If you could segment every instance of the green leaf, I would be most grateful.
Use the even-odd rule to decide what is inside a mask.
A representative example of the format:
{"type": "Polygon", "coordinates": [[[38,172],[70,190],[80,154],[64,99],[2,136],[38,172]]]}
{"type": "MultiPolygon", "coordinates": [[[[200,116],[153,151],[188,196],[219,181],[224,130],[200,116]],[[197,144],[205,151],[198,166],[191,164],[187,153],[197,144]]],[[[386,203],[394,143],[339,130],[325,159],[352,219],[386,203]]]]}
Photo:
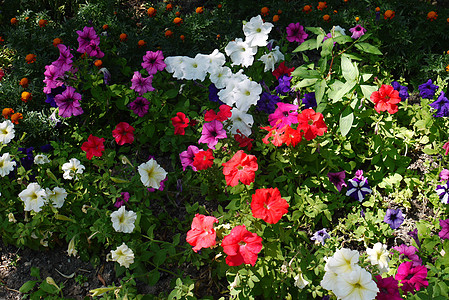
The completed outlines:
{"type": "Polygon", "coordinates": [[[382,55],[382,52],[376,47],[368,43],[363,43],[363,42],[361,43],[357,43],[355,44],[356,48],[363,52],[379,55],[382,55]]]}
{"type": "Polygon", "coordinates": [[[326,34],[320,34],[317,36],[316,49],[317,51],[321,45],[322,41],[323,42],[325,35],[326,34]]]}
{"type": "Polygon", "coordinates": [[[40,272],[39,268],[35,267],[31,267],[31,276],[35,277],[39,279],[40,279],[40,272]]]}
{"type": "Polygon", "coordinates": [[[305,27],[306,30],[311,32],[317,35],[324,34],[322,35],[326,35],[326,32],[320,27],[305,27]]]}
{"type": "Polygon", "coordinates": [[[174,98],[178,95],[178,90],[175,89],[171,89],[167,91],[163,94],[164,96],[165,97],[169,99],[174,98]]]}
{"type": "Polygon", "coordinates": [[[153,286],[159,281],[160,277],[160,272],[156,269],[155,269],[148,273],[149,278],[148,285],[153,286]]]}
{"type": "Polygon", "coordinates": [[[334,38],[334,42],[337,42],[339,44],[344,44],[350,42],[354,41],[353,40],[350,36],[344,35],[342,35],[334,38]]]}
{"type": "MultiPolygon", "coordinates": [[[[341,100],[343,96],[350,92],[354,87],[356,84],[356,82],[354,81],[348,81],[339,89],[337,91],[333,96],[332,101],[333,99],[333,103],[335,103],[341,100]]],[[[329,96],[330,98],[330,95],[329,96]]]]}
{"type": "Polygon", "coordinates": [[[296,76],[297,76],[300,78],[320,78],[320,74],[319,72],[315,70],[311,70],[307,69],[303,66],[300,66],[293,71],[291,75],[296,76]]]}
{"type": "Polygon", "coordinates": [[[332,54],[333,44],[333,38],[330,38],[324,41],[322,46],[322,50],[320,54],[322,57],[326,56],[330,56],[332,54]]]}
{"type": "Polygon", "coordinates": [[[28,281],[26,282],[20,287],[19,292],[23,293],[27,293],[32,290],[37,282],[38,281],[28,281]]]}
{"type": "Polygon", "coordinates": [[[274,182],[283,182],[287,180],[288,178],[287,176],[283,175],[279,176],[274,179],[274,182]]]}
{"type": "Polygon", "coordinates": [[[317,83],[318,78],[307,78],[300,81],[296,84],[295,84],[294,88],[297,89],[313,85],[316,81],[317,83]]]}
{"type": "Polygon", "coordinates": [[[352,81],[356,81],[358,77],[358,70],[355,64],[347,57],[346,56],[342,56],[341,58],[341,62],[342,74],[344,78],[345,78],[347,82],[352,81]]]}
{"type": "Polygon", "coordinates": [[[376,91],[377,91],[377,86],[365,85],[360,85],[360,87],[362,91],[363,95],[366,99],[370,99],[371,94],[376,91]]]}
{"type": "Polygon", "coordinates": [[[157,252],[153,259],[153,262],[158,266],[162,265],[165,261],[167,256],[167,251],[165,249],[161,249],[161,250],[157,252]]]}
{"type": "Polygon", "coordinates": [[[349,132],[352,127],[352,126],[354,119],[354,115],[350,107],[347,107],[340,116],[339,127],[340,125],[340,131],[342,135],[342,136],[346,136],[349,132]]]}
{"type": "Polygon", "coordinates": [[[315,83],[315,94],[317,105],[318,106],[321,102],[323,98],[327,85],[325,79],[321,79],[315,83]]]}
{"type": "Polygon", "coordinates": [[[316,43],[318,42],[314,39],[310,39],[305,41],[294,50],[293,51],[293,52],[297,52],[314,49],[316,48],[316,43]]]}

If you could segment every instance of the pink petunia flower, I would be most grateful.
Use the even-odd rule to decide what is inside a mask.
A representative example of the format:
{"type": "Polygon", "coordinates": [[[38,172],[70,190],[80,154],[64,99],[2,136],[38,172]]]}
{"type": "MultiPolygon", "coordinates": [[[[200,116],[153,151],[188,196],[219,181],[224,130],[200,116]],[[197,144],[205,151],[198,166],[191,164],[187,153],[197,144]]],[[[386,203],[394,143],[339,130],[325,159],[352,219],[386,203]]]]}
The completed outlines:
{"type": "Polygon", "coordinates": [[[83,31],[77,31],[75,32],[79,35],[78,36],[77,40],[79,44],[79,48],[76,50],[80,53],[84,53],[91,42],[97,45],[101,44],[100,43],[100,39],[96,33],[93,27],[85,27],[84,26],[83,31]]]}
{"type": "Polygon", "coordinates": [[[202,135],[198,142],[199,143],[203,143],[207,144],[210,149],[215,149],[215,145],[217,144],[219,139],[223,139],[227,137],[226,131],[224,130],[223,125],[222,123],[217,120],[213,120],[213,121],[204,124],[203,127],[202,131],[202,135]]]}
{"type": "Polygon", "coordinates": [[[180,153],[180,157],[181,163],[183,167],[183,171],[185,171],[188,166],[191,166],[194,171],[197,171],[196,167],[193,164],[194,158],[196,153],[200,152],[199,148],[193,145],[189,145],[191,146],[188,146],[187,150],[180,153]]]}
{"type": "Polygon", "coordinates": [[[397,275],[396,273],[395,279],[401,282],[402,285],[401,288],[404,292],[410,292],[413,294],[418,291],[423,287],[428,287],[428,282],[426,279],[428,271],[426,267],[421,265],[414,267],[412,262],[403,262],[398,268],[397,275]]]}
{"type": "Polygon", "coordinates": [[[285,126],[298,123],[298,106],[293,104],[278,102],[277,104],[278,108],[276,109],[274,113],[270,114],[268,120],[270,124],[270,126],[274,126],[279,129],[284,127],[285,126]],[[281,120],[279,123],[277,122],[281,120]]]}
{"type": "Polygon", "coordinates": [[[147,92],[156,90],[152,87],[152,83],[153,75],[151,75],[147,77],[143,77],[141,73],[139,71],[135,71],[132,79],[131,80],[132,84],[131,89],[132,89],[140,95],[142,95],[146,93],[147,92]]]}
{"type": "Polygon", "coordinates": [[[145,55],[143,57],[142,68],[146,69],[149,75],[153,75],[157,73],[159,71],[161,71],[165,69],[166,65],[164,61],[164,57],[162,51],[158,50],[155,52],[151,51],[147,51],[145,55]]]}
{"type": "Polygon", "coordinates": [[[213,223],[218,223],[218,219],[212,216],[207,216],[199,214],[196,214],[193,220],[191,225],[191,229],[187,233],[186,241],[193,247],[193,251],[197,252],[203,248],[210,248],[216,244],[216,233],[213,227],[213,223]]]}
{"type": "Polygon", "coordinates": [[[148,112],[149,108],[149,101],[145,98],[141,97],[137,97],[134,101],[129,104],[129,108],[136,114],[140,117],[141,117],[145,116],[148,112]]]}
{"type": "Polygon", "coordinates": [[[62,94],[56,95],[54,99],[56,104],[59,108],[59,115],[65,118],[80,115],[84,112],[79,102],[81,99],[81,94],[75,92],[75,88],[68,86],[62,94]]]}
{"type": "Polygon", "coordinates": [[[400,295],[398,285],[398,281],[391,276],[384,278],[383,279],[381,275],[376,275],[375,277],[377,282],[377,286],[379,290],[376,297],[377,300],[400,300],[402,299],[400,295]]]}

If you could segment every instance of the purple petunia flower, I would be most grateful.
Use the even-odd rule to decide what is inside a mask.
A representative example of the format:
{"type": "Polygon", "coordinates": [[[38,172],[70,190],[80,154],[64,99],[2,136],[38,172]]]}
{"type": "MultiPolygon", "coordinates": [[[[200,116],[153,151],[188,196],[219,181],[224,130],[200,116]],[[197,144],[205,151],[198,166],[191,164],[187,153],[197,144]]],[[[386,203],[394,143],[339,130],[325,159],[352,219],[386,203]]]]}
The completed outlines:
{"type": "Polygon", "coordinates": [[[104,54],[99,47],[99,46],[95,41],[91,40],[89,44],[85,49],[86,54],[90,56],[91,57],[101,58],[104,57],[104,54]]]}
{"type": "Polygon", "coordinates": [[[191,166],[194,171],[197,171],[196,167],[194,167],[193,163],[195,154],[199,152],[200,151],[199,148],[193,145],[189,145],[191,146],[188,146],[187,150],[180,153],[180,157],[181,163],[183,167],[183,171],[185,171],[188,166],[191,166]]]}
{"type": "Polygon", "coordinates": [[[44,73],[45,78],[43,81],[45,84],[43,91],[43,92],[47,94],[51,94],[51,90],[61,86],[63,85],[63,81],[59,80],[59,77],[63,75],[62,70],[62,69],[54,65],[46,65],[45,68],[46,71],[44,73]]]}
{"type": "Polygon", "coordinates": [[[401,246],[396,246],[392,248],[397,251],[401,254],[401,259],[407,258],[411,260],[413,264],[413,266],[417,266],[422,265],[422,261],[421,258],[415,253],[419,251],[418,250],[416,247],[412,246],[407,246],[404,244],[399,245],[401,246]]]}
{"type": "Polygon", "coordinates": [[[161,50],[157,50],[156,52],[151,51],[147,51],[145,55],[143,57],[142,68],[146,69],[149,75],[153,75],[160,71],[164,70],[166,66],[163,54],[161,50]]]}
{"type": "Polygon", "coordinates": [[[392,81],[391,85],[392,85],[395,90],[399,91],[399,97],[400,97],[402,101],[404,101],[409,97],[408,88],[408,87],[400,85],[397,81],[392,81]]]}
{"type": "Polygon", "coordinates": [[[58,44],[57,46],[59,50],[60,54],[59,58],[51,64],[53,65],[60,69],[61,76],[72,68],[73,60],[73,56],[70,51],[70,48],[62,44],[58,44]]]}
{"type": "Polygon", "coordinates": [[[288,75],[282,75],[278,80],[279,84],[275,89],[278,94],[284,95],[290,91],[291,89],[290,85],[292,77],[286,76],[288,75]]]}
{"type": "Polygon", "coordinates": [[[440,218],[439,223],[442,228],[440,232],[439,233],[439,237],[442,239],[449,239],[449,219],[443,220],[441,220],[440,218]]]}
{"type": "Polygon", "coordinates": [[[286,37],[289,42],[297,42],[300,44],[304,42],[307,39],[308,35],[304,30],[304,27],[298,23],[291,23],[287,26],[286,30],[287,34],[287,37],[286,37]]]}
{"type": "Polygon", "coordinates": [[[443,169],[440,173],[439,175],[440,179],[440,181],[447,181],[449,178],[449,170],[447,169],[443,169]]]}
{"type": "Polygon", "coordinates": [[[359,38],[365,34],[367,30],[360,25],[358,24],[354,27],[349,29],[349,30],[352,34],[351,38],[356,39],[358,39],[359,38]]]}
{"type": "Polygon", "coordinates": [[[160,187],[157,189],[149,187],[151,188],[147,188],[148,191],[150,192],[154,192],[158,190],[159,191],[163,191],[165,187],[165,182],[166,182],[168,178],[167,177],[160,182],[160,187]]]}
{"type": "Polygon", "coordinates": [[[50,144],[46,144],[40,147],[40,151],[45,153],[49,153],[49,152],[54,150],[53,146],[50,144]]]}
{"type": "Polygon", "coordinates": [[[419,85],[419,89],[420,95],[422,98],[433,99],[434,96],[436,91],[438,88],[438,86],[432,84],[432,80],[430,78],[426,83],[419,85]]]}
{"type": "Polygon", "coordinates": [[[267,92],[263,92],[260,97],[260,98],[257,103],[256,109],[260,111],[263,111],[268,114],[272,114],[276,109],[276,105],[280,100],[279,96],[275,95],[273,95],[267,92]]]}
{"type": "Polygon", "coordinates": [[[404,220],[404,217],[401,210],[399,209],[387,209],[386,216],[385,214],[384,221],[385,223],[389,224],[392,229],[396,229],[400,227],[404,220]]]}
{"type": "Polygon", "coordinates": [[[130,196],[128,192],[121,192],[121,197],[117,199],[114,205],[115,207],[119,208],[129,201],[130,196]]]}
{"type": "Polygon", "coordinates": [[[219,139],[223,139],[227,137],[226,131],[224,130],[223,125],[220,121],[216,120],[212,120],[212,121],[203,125],[202,134],[201,138],[199,139],[198,143],[206,143],[210,149],[215,149],[215,145],[217,144],[219,139]]]}
{"type": "Polygon", "coordinates": [[[437,100],[430,104],[429,104],[432,108],[436,110],[436,113],[432,116],[437,117],[448,117],[449,115],[449,101],[447,97],[445,97],[445,93],[443,92],[441,92],[441,93],[437,100]]]}
{"type": "Polygon", "coordinates": [[[307,93],[303,96],[305,97],[301,99],[301,101],[304,106],[304,107],[301,108],[302,110],[311,108],[316,107],[317,107],[316,97],[315,96],[315,92],[310,92],[312,93],[307,93]]]}
{"type": "Polygon", "coordinates": [[[75,92],[75,88],[68,86],[62,94],[56,95],[54,99],[56,104],[59,108],[59,116],[66,118],[72,116],[76,116],[80,115],[85,111],[83,111],[79,102],[81,99],[81,94],[75,92]]]}
{"type": "Polygon", "coordinates": [[[92,41],[94,44],[99,45],[100,43],[100,39],[96,33],[93,27],[87,27],[87,26],[83,28],[83,31],[77,31],[75,32],[79,35],[78,36],[77,40],[79,44],[79,48],[76,50],[80,53],[82,53],[86,52],[86,48],[88,48],[92,41]]]}
{"type": "Polygon", "coordinates": [[[132,79],[131,80],[132,84],[131,89],[132,89],[140,95],[142,95],[146,93],[147,92],[156,90],[152,87],[152,83],[153,75],[151,75],[147,77],[143,77],[141,73],[139,71],[135,71],[132,79]]]}
{"type": "Polygon", "coordinates": [[[327,175],[331,183],[333,183],[339,192],[341,192],[342,187],[347,185],[344,180],[345,178],[345,170],[342,171],[334,173],[329,172],[327,175]]]}
{"type": "Polygon", "coordinates": [[[65,91],[66,87],[63,85],[54,89],[51,89],[50,93],[46,94],[47,96],[46,100],[44,101],[49,104],[51,105],[49,106],[56,107],[57,107],[56,103],[54,99],[56,95],[60,94],[65,91]]]}
{"type": "Polygon", "coordinates": [[[270,114],[268,120],[270,124],[270,126],[277,126],[277,128],[283,128],[284,126],[298,123],[298,114],[297,109],[298,111],[298,106],[293,104],[278,102],[277,104],[278,108],[276,109],[274,113],[270,114]],[[281,120],[279,124],[278,120],[281,120]]]}
{"type": "Polygon", "coordinates": [[[329,237],[331,236],[327,233],[327,229],[325,228],[324,228],[320,230],[316,232],[315,232],[311,238],[311,240],[317,241],[321,243],[323,246],[325,243],[325,239],[331,238],[329,237]]]}
{"type": "Polygon", "coordinates": [[[346,195],[351,197],[360,202],[364,200],[365,196],[371,193],[372,193],[372,191],[370,187],[366,178],[364,180],[360,180],[356,178],[355,178],[348,180],[348,188],[346,194],[346,195]]]}
{"type": "Polygon", "coordinates": [[[209,90],[209,100],[213,102],[217,102],[221,104],[225,104],[219,99],[218,93],[220,90],[212,83],[211,83],[208,88],[209,90]]]}
{"type": "Polygon", "coordinates": [[[439,196],[440,199],[442,203],[447,204],[448,204],[449,200],[449,182],[445,182],[447,183],[443,185],[437,185],[437,187],[436,191],[439,196]]]}
{"type": "Polygon", "coordinates": [[[420,242],[418,235],[418,229],[416,228],[412,231],[408,232],[408,235],[412,237],[415,241],[418,247],[420,248],[421,245],[420,242]]]}
{"type": "Polygon", "coordinates": [[[23,167],[27,170],[31,169],[31,168],[34,163],[34,157],[33,152],[34,148],[33,147],[25,148],[19,147],[18,149],[21,153],[27,155],[25,156],[20,158],[21,163],[23,167]]]}
{"type": "Polygon", "coordinates": [[[141,97],[137,97],[134,101],[129,104],[129,108],[136,114],[140,117],[142,117],[148,113],[149,107],[149,101],[145,98],[141,97]]]}

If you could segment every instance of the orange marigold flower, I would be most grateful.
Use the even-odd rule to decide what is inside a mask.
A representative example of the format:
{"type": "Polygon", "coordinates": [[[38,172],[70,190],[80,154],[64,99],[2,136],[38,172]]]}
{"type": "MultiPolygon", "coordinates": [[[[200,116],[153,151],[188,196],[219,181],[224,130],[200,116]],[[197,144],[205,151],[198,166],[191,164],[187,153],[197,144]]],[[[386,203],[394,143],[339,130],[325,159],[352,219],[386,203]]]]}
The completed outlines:
{"type": "Polygon", "coordinates": [[[325,2],[319,2],[317,8],[319,10],[324,10],[322,9],[327,8],[327,3],[325,2]]]}
{"type": "Polygon", "coordinates": [[[25,77],[21,79],[19,83],[19,85],[23,87],[23,88],[27,88],[29,83],[28,79],[25,77]]]}
{"type": "Polygon", "coordinates": [[[449,56],[449,50],[447,50],[446,54],[448,54],[449,56]]]}
{"type": "Polygon", "coordinates": [[[166,9],[167,11],[171,11],[173,9],[173,5],[170,3],[166,5],[166,9]]]}
{"type": "Polygon", "coordinates": [[[56,47],[58,47],[56,46],[62,43],[62,40],[59,38],[55,38],[53,41],[53,46],[56,47]]]}
{"type": "Polygon", "coordinates": [[[95,59],[94,65],[99,68],[102,66],[102,60],[98,59],[96,61],[95,59]]]}
{"type": "Polygon", "coordinates": [[[177,18],[174,18],[173,23],[177,25],[180,25],[183,21],[183,19],[179,17],[175,17],[177,18]]]}
{"type": "Polygon", "coordinates": [[[23,92],[22,92],[21,96],[21,100],[26,103],[30,100],[31,100],[32,96],[31,93],[25,91],[23,92]]]}
{"type": "Polygon", "coordinates": [[[446,66],[446,71],[449,72],[449,65],[446,66]]]}
{"type": "Polygon", "coordinates": [[[156,10],[154,7],[150,7],[147,11],[148,16],[151,17],[155,16],[157,11],[156,10]]]}
{"type": "Polygon", "coordinates": [[[222,8],[222,4],[218,4],[217,6],[219,9],[222,8]]]}
{"type": "Polygon", "coordinates": [[[3,37],[0,36],[0,43],[3,43],[4,41],[3,37]]]}
{"type": "Polygon", "coordinates": [[[344,2],[348,2],[350,0],[344,0],[344,2]]]}
{"type": "Polygon", "coordinates": [[[2,113],[3,117],[7,119],[13,114],[14,114],[14,110],[11,108],[4,108],[2,111],[2,113]]]}
{"type": "Polygon", "coordinates": [[[165,31],[165,35],[166,37],[170,37],[174,34],[173,33],[172,31],[168,29],[168,30],[165,31]]]}
{"type": "Polygon", "coordinates": [[[312,6],[310,5],[305,5],[302,10],[302,11],[307,13],[311,12],[312,8],[312,6]]]}
{"type": "Polygon", "coordinates": [[[181,15],[180,11],[178,11],[174,14],[178,17],[181,15]]]}
{"type": "Polygon", "coordinates": [[[203,7],[197,7],[195,11],[196,11],[197,14],[199,14],[203,13],[203,7]]]}
{"type": "Polygon", "coordinates": [[[327,14],[323,16],[323,20],[327,22],[328,21],[330,20],[330,16],[327,14]]]}
{"type": "Polygon", "coordinates": [[[261,8],[261,15],[263,16],[267,16],[269,13],[269,9],[268,7],[265,7],[261,8]]]}
{"type": "Polygon", "coordinates": [[[217,34],[216,38],[217,40],[221,38],[221,35],[219,34],[217,34]]]}
{"type": "Polygon", "coordinates": [[[361,19],[359,17],[355,17],[355,21],[357,22],[361,19]]]}
{"type": "Polygon", "coordinates": [[[34,54],[30,54],[26,55],[25,59],[28,64],[34,63],[36,60],[36,55],[34,54]]]}
{"type": "Polygon", "coordinates": [[[19,120],[22,119],[23,119],[23,115],[20,113],[16,113],[12,115],[11,118],[11,122],[15,124],[19,124],[19,120]]]}
{"type": "Polygon", "coordinates": [[[123,34],[120,34],[119,38],[121,42],[123,42],[127,40],[127,34],[125,33],[121,33],[123,34]]]}
{"type": "Polygon", "coordinates": [[[26,18],[25,16],[25,20],[28,21],[29,19],[28,15],[26,18]]]}
{"type": "Polygon", "coordinates": [[[180,38],[183,42],[185,40],[185,36],[184,35],[180,35],[180,38]]]}
{"type": "Polygon", "coordinates": [[[138,42],[138,46],[141,47],[145,46],[146,44],[147,43],[143,40],[139,40],[138,42]]]}
{"type": "Polygon", "coordinates": [[[273,18],[272,22],[273,21],[274,22],[278,22],[280,17],[278,16],[280,15],[274,15],[273,18]]]}
{"type": "Polygon", "coordinates": [[[380,7],[376,7],[375,10],[376,12],[380,12],[380,7]]]}
{"type": "Polygon", "coordinates": [[[339,11],[335,10],[333,12],[334,14],[338,14],[336,13],[339,11]]]}
{"type": "Polygon", "coordinates": [[[43,27],[47,25],[48,23],[48,21],[43,19],[40,19],[38,23],[39,27],[43,27]]]}
{"type": "Polygon", "coordinates": [[[279,15],[282,14],[282,10],[279,9],[278,12],[279,15]]]}
{"type": "Polygon", "coordinates": [[[392,10],[387,10],[384,14],[384,18],[385,20],[390,19],[391,19],[395,16],[395,12],[392,10]]]}
{"type": "Polygon", "coordinates": [[[11,25],[16,25],[18,22],[17,18],[13,17],[15,18],[11,18],[10,23],[11,21],[11,25]]]}
{"type": "Polygon", "coordinates": [[[438,15],[435,11],[430,11],[427,15],[427,19],[431,21],[433,21],[437,19],[438,15]]]}
{"type": "Polygon", "coordinates": [[[109,29],[109,25],[108,24],[104,24],[102,27],[103,30],[108,30],[109,29]]]}

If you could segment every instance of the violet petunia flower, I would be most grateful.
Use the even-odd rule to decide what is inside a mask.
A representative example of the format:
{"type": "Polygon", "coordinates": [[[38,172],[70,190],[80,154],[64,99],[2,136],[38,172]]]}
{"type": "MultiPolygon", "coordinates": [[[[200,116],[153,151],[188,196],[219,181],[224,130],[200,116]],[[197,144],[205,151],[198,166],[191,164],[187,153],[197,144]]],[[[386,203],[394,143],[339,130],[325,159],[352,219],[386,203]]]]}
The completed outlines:
{"type": "Polygon", "coordinates": [[[64,118],[81,115],[85,111],[83,111],[79,102],[82,99],[81,94],[75,92],[75,88],[68,86],[62,94],[56,95],[54,99],[56,104],[59,108],[59,115],[64,118]]]}
{"type": "Polygon", "coordinates": [[[274,113],[270,114],[268,120],[270,124],[270,126],[277,126],[277,128],[282,128],[285,126],[298,123],[298,106],[293,104],[288,103],[278,102],[277,104],[278,108],[276,109],[274,113]],[[279,123],[277,122],[281,120],[279,123]]]}
{"type": "Polygon", "coordinates": [[[275,95],[273,95],[267,92],[263,92],[260,97],[260,98],[257,103],[256,108],[257,110],[262,111],[268,114],[272,114],[276,109],[276,105],[280,100],[279,96],[275,95]]]}
{"type": "Polygon", "coordinates": [[[145,98],[141,97],[137,97],[134,101],[129,104],[129,108],[136,114],[140,117],[141,117],[145,116],[148,112],[149,108],[149,101],[145,98]]]}
{"type": "Polygon", "coordinates": [[[301,107],[302,110],[312,108],[317,107],[316,97],[315,96],[315,92],[310,92],[312,93],[307,93],[303,96],[305,97],[301,99],[301,103],[305,106],[301,107]]]}
{"type": "Polygon", "coordinates": [[[93,42],[94,44],[99,45],[100,43],[100,39],[96,33],[93,27],[87,27],[87,26],[83,28],[83,31],[77,31],[75,32],[79,35],[78,36],[77,40],[79,44],[79,48],[76,50],[80,53],[82,53],[86,52],[86,48],[89,47],[90,43],[93,42]]]}
{"type": "Polygon", "coordinates": [[[43,92],[47,94],[51,94],[52,90],[57,88],[63,85],[63,81],[59,79],[63,74],[62,69],[52,64],[53,65],[46,65],[45,68],[46,71],[44,73],[45,78],[43,81],[45,84],[43,91],[43,92]]]}
{"type": "Polygon", "coordinates": [[[85,47],[85,53],[91,57],[101,58],[104,57],[104,54],[99,47],[99,45],[94,41],[92,39],[87,47],[85,47]]]}
{"type": "Polygon", "coordinates": [[[220,104],[224,104],[219,98],[218,92],[221,91],[212,83],[211,83],[208,88],[209,92],[209,100],[213,102],[218,102],[220,104]]]}
{"type": "Polygon", "coordinates": [[[327,175],[329,179],[330,182],[334,184],[338,191],[341,192],[342,187],[347,185],[344,180],[345,178],[345,170],[342,171],[334,173],[329,172],[327,175]]]}
{"type": "Polygon", "coordinates": [[[440,173],[439,175],[440,179],[440,181],[447,181],[449,178],[449,170],[447,169],[443,169],[440,173]]]}
{"type": "Polygon", "coordinates": [[[21,153],[27,155],[25,156],[20,158],[21,163],[25,170],[30,170],[34,163],[34,157],[33,152],[34,148],[33,147],[25,148],[19,147],[18,149],[21,153]]]}
{"type": "Polygon", "coordinates": [[[278,94],[284,95],[288,93],[291,89],[291,85],[290,87],[292,77],[286,76],[288,75],[282,75],[278,80],[279,84],[275,89],[278,94]]]}
{"type": "Polygon", "coordinates": [[[56,95],[61,94],[64,90],[65,92],[66,87],[63,85],[54,89],[51,89],[50,93],[46,94],[47,97],[46,98],[45,102],[49,104],[53,107],[57,107],[56,103],[54,99],[56,95]]]}
{"type": "Polygon", "coordinates": [[[434,96],[436,91],[438,88],[438,86],[432,84],[432,80],[430,78],[426,83],[419,85],[419,89],[420,95],[422,98],[433,99],[434,96]]]}
{"type": "Polygon", "coordinates": [[[160,182],[160,187],[157,189],[150,187],[146,189],[150,192],[161,191],[163,191],[165,188],[165,182],[167,181],[168,177],[167,177],[160,182]]]}
{"type": "Polygon", "coordinates": [[[153,75],[151,75],[147,77],[143,77],[141,73],[139,71],[135,71],[132,79],[131,80],[132,84],[131,88],[141,96],[147,92],[156,90],[152,87],[152,83],[153,75]]]}
{"type": "Polygon", "coordinates": [[[193,145],[189,145],[186,151],[181,152],[179,156],[180,156],[181,163],[183,167],[183,171],[185,171],[188,166],[192,167],[193,171],[197,171],[196,167],[193,164],[194,159],[196,152],[197,154],[200,150],[199,148],[193,145]]]}
{"type": "Polygon", "coordinates": [[[408,88],[408,87],[400,85],[397,81],[393,81],[392,80],[391,85],[395,90],[399,91],[399,97],[400,97],[402,101],[404,101],[409,97],[408,88]]]}
{"type": "Polygon", "coordinates": [[[385,214],[384,221],[385,223],[389,224],[392,229],[396,229],[400,227],[404,220],[404,217],[402,213],[401,209],[387,209],[386,216],[385,214]]]}
{"type": "Polygon", "coordinates": [[[358,39],[365,34],[367,30],[360,25],[358,24],[354,27],[349,29],[349,30],[352,34],[351,38],[356,39],[358,39]]]}
{"type": "Polygon", "coordinates": [[[397,251],[401,254],[400,259],[404,259],[405,258],[410,259],[413,264],[413,266],[417,266],[422,265],[422,261],[421,258],[415,253],[419,251],[416,247],[412,246],[407,246],[404,244],[399,245],[401,246],[396,246],[392,249],[397,251]]]}
{"type": "Polygon", "coordinates": [[[449,182],[445,182],[447,183],[443,185],[437,185],[437,187],[436,191],[440,199],[443,204],[448,204],[449,200],[449,182]]]}
{"type": "Polygon", "coordinates": [[[216,120],[212,120],[212,121],[203,125],[202,134],[201,138],[199,139],[198,143],[206,143],[210,149],[215,149],[215,145],[217,144],[219,139],[223,139],[227,137],[226,131],[224,130],[223,125],[220,121],[216,120]]]}
{"type": "Polygon", "coordinates": [[[147,51],[145,55],[143,57],[143,61],[141,64],[142,68],[146,69],[149,75],[153,75],[160,71],[164,70],[166,66],[163,54],[161,50],[157,50],[156,52],[151,51],[147,51]]]}
{"type": "Polygon", "coordinates": [[[70,51],[70,48],[62,44],[58,44],[57,46],[59,50],[60,54],[59,58],[51,64],[53,65],[60,69],[61,76],[72,68],[73,60],[73,56],[70,51]]]}
{"type": "Polygon", "coordinates": [[[114,205],[115,207],[119,208],[129,201],[130,195],[128,192],[121,192],[121,197],[117,199],[114,205]]]}
{"type": "Polygon", "coordinates": [[[449,239],[449,219],[443,220],[441,220],[440,218],[439,223],[441,227],[441,231],[439,233],[439,237],[442,239],[449,239]]]}
{"type": "Polygon", "coordinates": [[[430,104],[429,104],[432,108],[436,110],[436,113],[432,116],[437,117],[448,117],[449,115],[449,99],[446,97],[444,92],[441,92],[441,93],[437,100],[430,104]]]}
{"type": "Polygon", "coordinates": [[[304,42],[307,39],[308,35],[304,30],[304,27],[298,23],[290,23],[286,28],[287,35],[286,39],[290,42],[297,42],[300,44],[304,42]]]}
{"type": "Polygon", "coordinates": [[[364,200],[365,196],[372,193],[372,191],[370,187],[366,178],[364,180],[360,180],[356,178],[355,178],[348,180],[348,186],[347,190],[346,195],[351,197],[360,202],[364,200]]]}
{"type": "Polygon", "coordinates": [[[413,238],[419,248],[421,247],[421,245],[418,235],[418,230],[416,227],[413,231],[409,231],[408,234],[410,236],[413,238]]]}
{"type": "Polygon", "coordinates": [[[313,240],[319,242],[323,245],[325,244],[325,239],[331,238],[329,237],[331,236],[327,233],[327,229],[325,228],[324,228],[320,230],[316,232],[315,232],[311,238],[311,240],[313,240]]]}

